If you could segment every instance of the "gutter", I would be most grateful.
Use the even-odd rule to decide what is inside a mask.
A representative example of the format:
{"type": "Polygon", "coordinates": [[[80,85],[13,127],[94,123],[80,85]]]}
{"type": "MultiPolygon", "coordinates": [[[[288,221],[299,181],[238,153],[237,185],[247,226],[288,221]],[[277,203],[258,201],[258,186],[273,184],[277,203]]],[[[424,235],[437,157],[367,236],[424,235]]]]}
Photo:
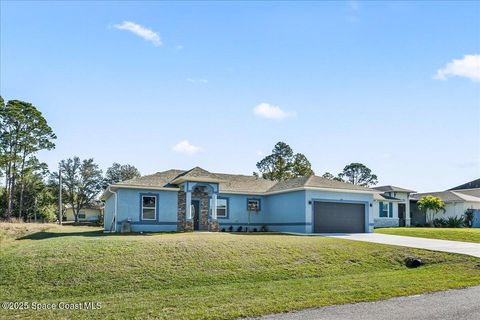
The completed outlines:
{"type": "MultiPolygon", "coordinates": [[[[110,185],[105,192],[104,194],[108,192],[109,192],[116,196],[115,197],[114,208],[114,212],[111,224],[110,230],[109,232],[117,232],[117,213],[118,197],[117,192],[112,190],[110,185]],[[113,231],[111,230],[113,229],[113,231]],[[112,227],[113,225],[113,228],[112,227]]],[[[105,225],[105,220],[104,223],[105,225]]]]}

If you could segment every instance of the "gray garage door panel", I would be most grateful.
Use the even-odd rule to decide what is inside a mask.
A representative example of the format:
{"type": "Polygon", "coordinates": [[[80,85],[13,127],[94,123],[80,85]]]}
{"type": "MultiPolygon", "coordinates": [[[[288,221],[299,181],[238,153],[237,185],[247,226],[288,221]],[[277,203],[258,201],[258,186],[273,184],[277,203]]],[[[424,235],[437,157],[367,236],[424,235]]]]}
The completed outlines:
{"type": "Polygon", "coordinates": [[[365,204],[346,203],[326,202],[314,202],[314,233],[360,233],[365,232],[365,204]]]}

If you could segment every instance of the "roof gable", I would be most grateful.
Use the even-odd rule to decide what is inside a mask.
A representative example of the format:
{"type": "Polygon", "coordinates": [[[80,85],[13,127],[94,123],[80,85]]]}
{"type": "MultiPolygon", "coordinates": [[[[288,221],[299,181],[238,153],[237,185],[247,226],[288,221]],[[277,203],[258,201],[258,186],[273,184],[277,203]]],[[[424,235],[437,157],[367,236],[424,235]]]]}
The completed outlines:
{"type": "Polygon", "coordinates": [[[175,184],[180,183],[186,181],[203,181],[220,182],[221,179],[215,174],[208,171],[202,168],[198,167],[194,167],[194,168],[184,172],[180,174],[171,181],[171,183],[175,184]]]}
{"type": "Polygon", "coordinates": [[[384,186],[372,187],[372,189],[373,189],[384,192],[398,192],[411,193],[415,193],[416,191],[398,187],[390,185],[386,185],[384,186]]]}
{"type": "Polygon", "coordinates": [[[457,191],[451,191],[447,190],[449,191],[438,192],[424,193],[420,193],[414,194],[410,197],[414,200],[420,200],[422,197],[427,196],[434,196],[439,198],[445,202],[447,203],[450,202],[480,202],[480,197],[479,197],[472,195],[467,194],[463,192],[457,191]]]}

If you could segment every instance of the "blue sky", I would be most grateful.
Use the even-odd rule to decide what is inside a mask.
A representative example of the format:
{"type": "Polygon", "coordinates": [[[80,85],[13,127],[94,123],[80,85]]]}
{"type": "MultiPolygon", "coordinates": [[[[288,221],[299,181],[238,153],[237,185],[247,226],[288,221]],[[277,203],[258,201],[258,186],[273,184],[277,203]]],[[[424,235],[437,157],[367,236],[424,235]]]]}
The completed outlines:
{"type": "Polygon", "coordinates": [[[187,169],[197,165],[213,171],[252,174],[257,161],[270,152],[276,141],[284,141],[309,158],[317,174],[340,172],[349,162],[363,162],[378,175],[380,184],[391,184],[422,191],[442,190],[480,177],[480,4],[476,2],[370,2],[183,2],[179,3],[137,2],[17,2],[1,1],[1,52],[0,92],[5,99],[19,99],[31,102],[41,110],[58,136],[56,150],[41,153],[40,158],[54,168],[60,159],[74,156],[93,157],[104,170],[113,162],[135,164],[143,174],[174,168],[187,169]]]}

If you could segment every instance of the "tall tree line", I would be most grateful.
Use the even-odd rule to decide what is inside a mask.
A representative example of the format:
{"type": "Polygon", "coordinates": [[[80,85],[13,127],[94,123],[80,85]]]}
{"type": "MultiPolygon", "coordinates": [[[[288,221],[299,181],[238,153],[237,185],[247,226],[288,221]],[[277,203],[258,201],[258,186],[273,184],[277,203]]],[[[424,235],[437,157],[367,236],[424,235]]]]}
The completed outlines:
{"type": "MultiPolygon", "coordinates": [[[[57,138],[40,111],[30,103],[18,100],[11,100],[6,103],[2,97],[0,97],[0,166],[5,182],[5,188],[2,206],[4,210],[3,214],[6,219],[15,215],[22,219],[25,213],[25,206],[26,194],[31,192],[27,188],[32,188],[37,183],[44,180],[40,176],[45,173],[46,165],[42,163],[35,157],[39,150],[50,150],[55,148],[54,140],[57,138]]],[[[38,199],[36,201],[38,205],[38,199]]]]}
{"type": "MultiPolygon", "coordinates": [[[[287,144],[280,141],[274,147],[271,154],[260,160],[256,165],[263,178],[271,180],[287,180],[299,177],[306,177],[315,175],[310,162],[304,154],[300,153],[294,154],[293,149],[287,144]]],[[[336,176],[327,172],[321,177],[331,180],[339,181],[367,187],[377,184],[378,178],[368,167],[361,163],[352,163],[344,167],[343,171],[336,176]]],[[[260,177],[258,173],[254,172],[254,176],[260,177]]]]}

